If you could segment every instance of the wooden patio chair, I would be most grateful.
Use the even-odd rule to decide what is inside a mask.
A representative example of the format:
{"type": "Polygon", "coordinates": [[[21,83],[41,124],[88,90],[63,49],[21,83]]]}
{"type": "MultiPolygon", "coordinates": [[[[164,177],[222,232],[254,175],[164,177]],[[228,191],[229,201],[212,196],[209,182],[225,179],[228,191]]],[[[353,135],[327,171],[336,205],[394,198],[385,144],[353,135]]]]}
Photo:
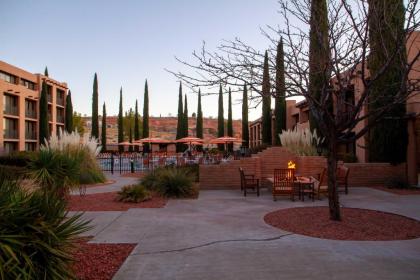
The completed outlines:
{"type": "Polygon", "coordinates": [[[244,196],[247,196],[247,191],[248,189],[252,189],[255,193],[255,190],[258,197],[260,194],[260,188],[259,179],[255,178],[255,175],[245,174],[242,168],[239,168],[241,183],[241,189],[244,193],[244,196]]]}
{"type": "Polygon", "coordinates": [[[295,189],[295,182],[294,184],[295,176],[295,170],[293,169],[275,169],[274,172],[274,178],[272,190],[273,200],[275,201],[277,200],[277,196],[290,196],[291,200],[294,201],[295,189]]]}
{"type": "Polygon", "coordinates": [[[320,200],[321,193],[322,194],[328,196],[328,184],[326,180],[327,173],[327,169],[325,168],[324,168],[319,176],[319,181],[314,183],[314,191],[316,195],[318,200],[320,200]]]}
{"type": "Polygon", "coordinates": [[[337,168],[337,188],[344,187],[344,191],[347,196],[348,193],[348,182],[349,168],[343,165],[342,165],[337,168]]]}

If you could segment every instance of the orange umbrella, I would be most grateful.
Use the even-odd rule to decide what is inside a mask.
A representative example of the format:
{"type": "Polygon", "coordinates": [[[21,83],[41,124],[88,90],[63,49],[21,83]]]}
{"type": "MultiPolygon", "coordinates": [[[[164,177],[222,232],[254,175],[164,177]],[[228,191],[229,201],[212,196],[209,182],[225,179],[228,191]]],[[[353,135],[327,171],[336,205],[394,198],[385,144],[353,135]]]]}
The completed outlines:
{"type": "Polygon", "coordinates": [[[189,144],[193,145],[197,145],[195,146],[199,145],[203,145],[203,142],[192,142],[189,144]]]}
{"type": "Polygon", "coordinates": [[[155,137],[150,137],[148,138],[144,138],[140,140],[136,141],[136,143],[152,143],[161,144],[170,143],[170,141],[168,141],[168,140],[155,137]]]}
{"type": "Polygon", "coordinates": [[[186,143],[199,142],[203,142],[203,139],[195,137],[186,137],[179,139],[174,142],[181,143],[186,143]]]}
{"type": "Polygon", "coordinates": [[[119,144],[117,145],[124,146],[129,146],[133,144],[127,141],[124,142],[117,143],[119,144]]]}
{"type": "Polygon", "coordinates": [[[242,143],[242,140],[238,138],[226,136],[225,137],[221,137],[214,139],[213,138],[210,142],[210,144],[219,144],[236,143],[242,143]]]}

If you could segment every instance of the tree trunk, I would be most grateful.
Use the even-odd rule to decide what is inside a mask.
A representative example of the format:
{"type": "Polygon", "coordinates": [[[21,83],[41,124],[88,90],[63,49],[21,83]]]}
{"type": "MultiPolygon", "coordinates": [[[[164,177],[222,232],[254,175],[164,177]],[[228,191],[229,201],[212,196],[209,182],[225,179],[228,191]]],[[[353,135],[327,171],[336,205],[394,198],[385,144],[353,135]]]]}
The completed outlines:
{"type": "Polygon", "coordinates": [[[337,185],[336,179],[337,159],[337,145],[336,140],[331,139],[329,142],[328,166],[328,191],[329,205],[330,219],[336,221],[341,221],[341,216],[339,200],[337,185]]]}

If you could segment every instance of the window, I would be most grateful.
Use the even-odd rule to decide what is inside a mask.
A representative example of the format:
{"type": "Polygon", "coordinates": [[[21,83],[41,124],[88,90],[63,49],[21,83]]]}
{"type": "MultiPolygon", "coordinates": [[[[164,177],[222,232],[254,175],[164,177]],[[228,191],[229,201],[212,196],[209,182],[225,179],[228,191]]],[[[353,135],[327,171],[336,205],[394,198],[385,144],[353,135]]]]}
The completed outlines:
{"type": "Polygon", "coordinates": [[[17,78],[17,77],[8,73],[1,71],[0,72],[0,79],[13,84],[16,84],[17,78]]]}
{"type": "Polygon", "coordinates": [[[37,118],[37,110],[36,101],[30,100],[31,99],[26,99],[25,102],[25,117],[35,119],[37,118]]]}
{"type": "Polygon", "coordinates": [[[30,140],[35,140],[37,139],[36,130],[36,123],[31,121],[25,121],[25,139],[30,140]]]}
{"type": "Polygon", "coordinates": [[[48,120],[51,121],[52,121],[52,110],[51,105],[48,105],[48,120]]]}
{"type": "Polygon", "coordinates": [[[4,142],[4,152],[7,153],[11,153],[17,151],[17,147],[18,147],[16,142],[4,142]]]}
{"type": "Polygon", "coordinates": [[[3,99],[4,108],[3,110],[4,114],[18,116],[19,113],[18,108],[18,97],[13,95],[10,95],[5,93],[3,99]]]}
{"type": "Polygon", "coordinates": [[[21,78],[20,80],[20,84],[25,87],[32,90],[35,90],[35,83],[32,82],[21,78]]]}
{"type": "Polygon", "coordinates": [[[3,135],[5,139],[18,139],[18,121],[19,120],[15,119],[4,118],[3,121],[4,134],[3,135]]]}
{"type": "Polygon", "coordinates": [[[59,123],[64,123],[64,110],[61,108],[57,107],[56,110],[56,121],[59,123]]]}
{"type": "Polygon", "coordinates": [[[58,105],[64,106],[64,98],[65,94],[63,90],[57,89],[56,91],[57,101],[56,101],[58,105]]]}
{"type": "Polygon", "coordinates": [[[36,143],[32,142],[26,142],[25,145],[25,150],[28,151],[35,151],[36,149],[36,143]]]}
{"type": "Polygon", "coordinates": [[[52,86],[48,85],[47,86],[47,101],[51,103],[52,101],[52,86]]]}

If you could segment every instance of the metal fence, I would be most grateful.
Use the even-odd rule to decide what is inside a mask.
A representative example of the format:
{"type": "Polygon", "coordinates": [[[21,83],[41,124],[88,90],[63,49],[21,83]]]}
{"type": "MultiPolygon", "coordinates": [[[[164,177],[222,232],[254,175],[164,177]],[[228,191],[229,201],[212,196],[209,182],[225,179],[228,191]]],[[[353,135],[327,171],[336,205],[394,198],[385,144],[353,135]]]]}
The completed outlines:
{"type": "Polygon", "coordinates": [[[199,154],[191,155],[175,154],[171,155],[163,154],[152,154],[144,155],[140,153],[120,153],[122,154],[114,153],[102,153],[97,156],[97,160],[99,165],[103,171],[114,173],[115,172],[120,173],[120,174],[129,172],[134,173],[148,170],[152,170],[158,167],[169,166],[180,166],[198,164],[203,164],[207,165],[225,163],[233,160],[237,160],[244,156],[236,153],[232,154],[199,154]]]}

